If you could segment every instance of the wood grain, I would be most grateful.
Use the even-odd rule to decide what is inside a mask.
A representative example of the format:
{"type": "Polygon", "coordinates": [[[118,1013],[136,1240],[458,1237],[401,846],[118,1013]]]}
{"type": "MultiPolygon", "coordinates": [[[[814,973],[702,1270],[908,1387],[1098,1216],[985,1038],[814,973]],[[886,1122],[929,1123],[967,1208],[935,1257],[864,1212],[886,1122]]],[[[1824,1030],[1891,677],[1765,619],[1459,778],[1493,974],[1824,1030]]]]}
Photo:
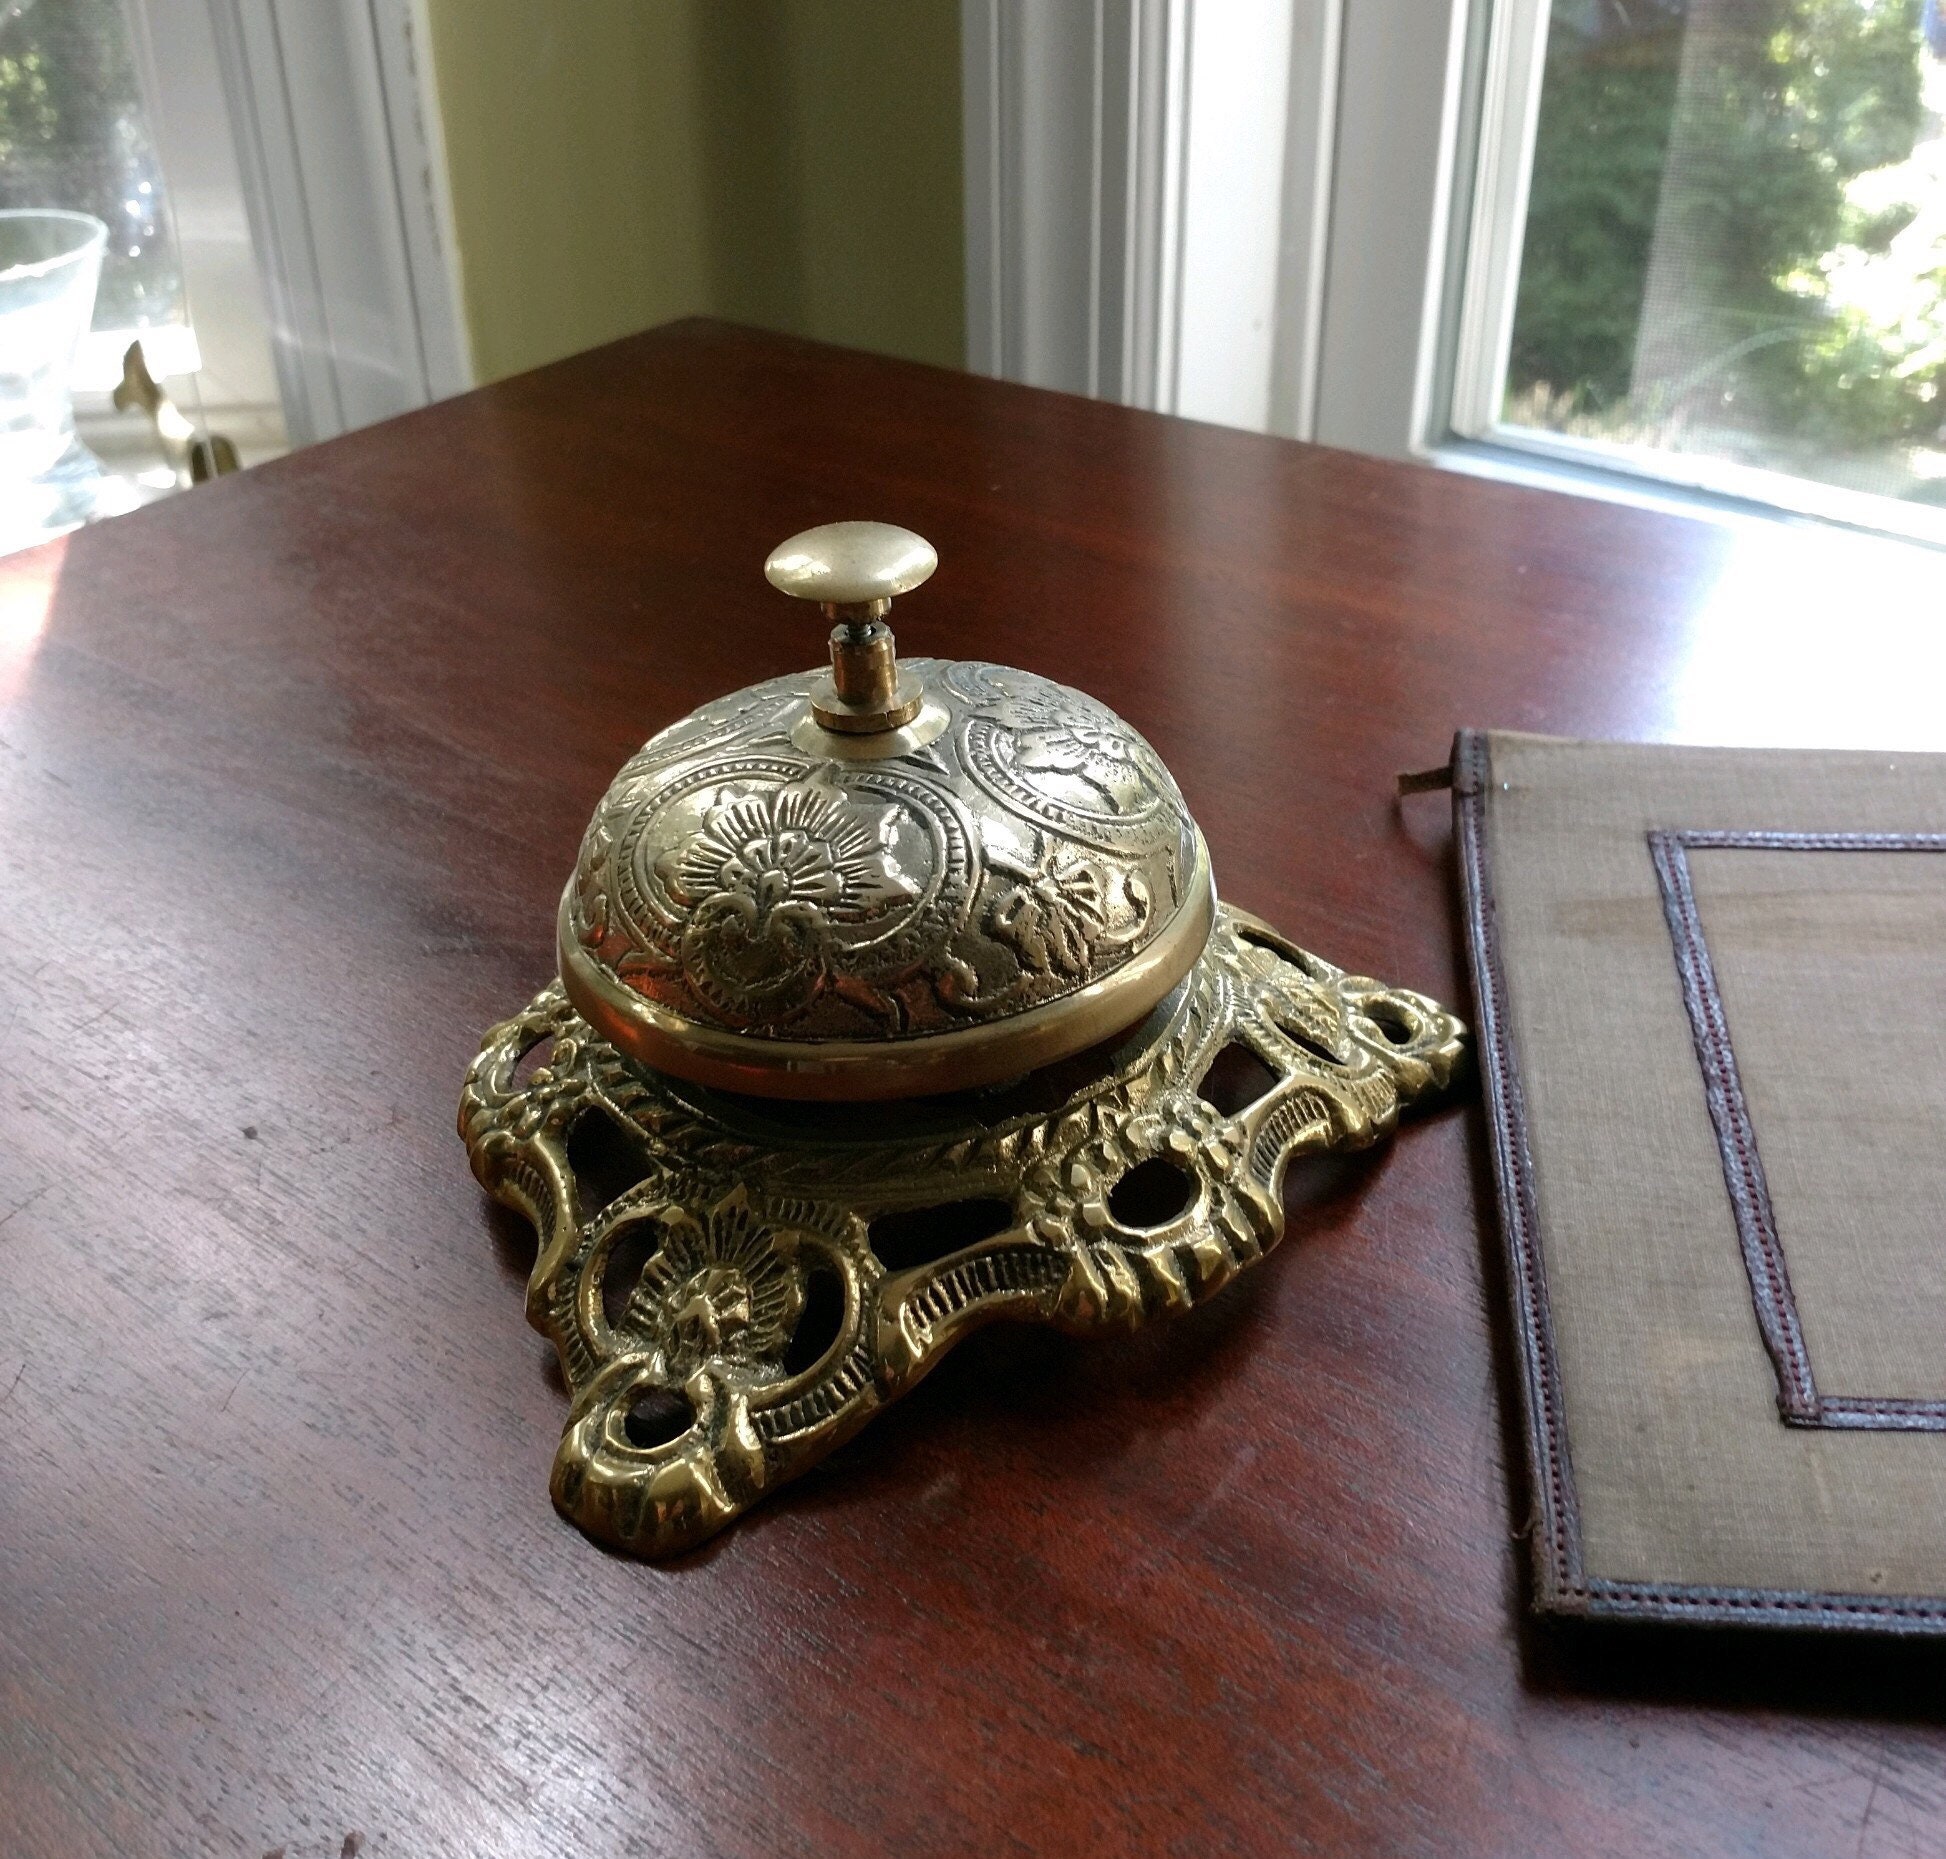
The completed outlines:
{"type": "Polygon", "coordinates": [[[544,1491],[564,1398],[520,1305],[530,1238],[483,1203],[451,1127],[458,1081],[479,1033],[547,977],[554,901],[593,801],[638,741],[711,694],[816,660],[819,628],[759,576],[778,537],[844,515],[905,522],[937,543],[942,570],[900,609],[905,650],[997,658],[1087,687],[1156,742],[1204,825],[1224,893],[1333,959],[1465,1003],[1444,804],[1390,799],[1394,773],[1438,760],[1459,723],[1638,738],[1943,748],[1940,557],[1806,529],[1710,526],[1367,460],[695,322],[655,332],[234,477],[0,566],[0,1851],[12,1855],[153,1854],[422,1855],[870,1853],[1899,1854],[1946,1848],[1946,1668],[1937,1649],[1535,1629],[1524,1617],[1504,1324],[1479,1114],[1466,1104],[1417,1123],[1380,1155],[1306,1179],[1285,1249],[1193,1317],[1116,1344],[989,1330],[815,1476],[687,1562],[652,1568],[604,1556],[553,1515],[544,1491]]]}

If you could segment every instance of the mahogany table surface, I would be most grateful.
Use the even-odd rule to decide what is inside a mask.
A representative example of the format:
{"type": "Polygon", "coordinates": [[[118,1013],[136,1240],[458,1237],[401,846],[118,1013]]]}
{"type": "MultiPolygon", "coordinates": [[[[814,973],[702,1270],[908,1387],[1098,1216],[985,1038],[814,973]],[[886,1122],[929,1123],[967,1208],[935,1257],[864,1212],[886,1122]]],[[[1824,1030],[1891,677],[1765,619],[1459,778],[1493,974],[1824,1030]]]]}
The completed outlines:
{"type": "Polygon", "coordinates": [[[264,466],[0,564],[0,1848],[8,1856],[706,1854],[1900,1854],[1946,1852],[1946,1648],[1742,1634],[1539,1627],[1526,1614],[1524,1495],[1483,1123],[1472,1087],[1364,1159],[1304,1177],[1283,1247],[1194,1315],[1116,1342],[989,1328],[835,1458],[696,1554],[660,1567],[605,1554],[554,1515],[545,1486],[566,1403],[546,1345],[522,1321],[531,1234],[485,1202],[453,1130],[459,1079],[482,1031],[549,979],[554,905],[595,799],[636,744],[704,699],[821,657],[823,622],[760,578],[771,545],[813,522],[870,515],[925,533],[943,565],[896,615],[904,650],[1012,662],[1089,689],[1154,741],[1202,823],[1222,891],[1336,962],[1469,1006],[1444,798],[1393,799],[1394,775],[1441,761],[1457,724],[1637,739],[1946,749],[1946,557],[1809,528],[1704,523],[1357,457],[706,323],[655,331],[264,466]]]}

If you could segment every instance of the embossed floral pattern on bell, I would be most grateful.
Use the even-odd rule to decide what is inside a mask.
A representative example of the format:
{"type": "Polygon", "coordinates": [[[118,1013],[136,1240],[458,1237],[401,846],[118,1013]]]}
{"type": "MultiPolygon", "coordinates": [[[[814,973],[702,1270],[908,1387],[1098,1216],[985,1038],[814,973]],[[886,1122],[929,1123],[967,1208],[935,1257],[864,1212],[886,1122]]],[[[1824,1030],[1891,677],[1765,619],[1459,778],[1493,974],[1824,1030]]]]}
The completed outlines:
{"type": "Polygon", "coordinates": [[[1065,823],[1127,822],[1150,815],[1174,788],[1153,751],[1111,712],[1080,693],[1063,693],[1063,701],[1053,703],[1038,695],[1015,696],[1009,729],[996,729],[990,719],[979,719],[969,733],[972,764],[984,783],[1004,805],[1021,806],[1041,817],[1052,815],[1065,823]]]}
{"type": "MultiPolygon", "coordinates": [[[[1109,928],[1110,882],[1099,863],[1078,854],[1057,854],[1040,869],[1013,865],[1002,853],[992,854],[995,869],[1018,878],[1017,884],[998,899],[991,919],[994,932],[1017,951],[1023,962],[1036,971],[1078,976],[1092,969],[1103,941],[1114,940],[1109,928]]],[[[1138,935],[1144,915],[1137,913],[1122,938],[1138,935]]]]}
{"type": "MultiPolygon", "coordinates": [[[[926,697],[919,723],[870,753],[805,729],[812,675],[776,680],[704,707],[646,745],[622,771],[592,821],[564,907],[563,974],[573,992],[580,963],[680,1027],[795,1042],[896,1042],[1004,1021],[1110,979],[1164,936],[1188,904],[1208,912],[1207,855],[1175,785],[1148,743],[1100,703],[1032,674],[977,663],[920,660],[901,666],[926,697]]],[[[1154,994],[1131,1004],[1128,1019],[1148,1009],[1154,994]]]]}
{"type": "Polygon", "coordinates": [[[852,802],[826,781],[816,779],[768,790],[727,789],[705,815],[695,840],[660,857],[668,897],[690,911],[681,942],[685,980],[728,1021],[761,1027],[803,1009],[830,979],[835,926],[871,925],[912,904],[919,890],[897,864],[895,809],[852,802]]]}

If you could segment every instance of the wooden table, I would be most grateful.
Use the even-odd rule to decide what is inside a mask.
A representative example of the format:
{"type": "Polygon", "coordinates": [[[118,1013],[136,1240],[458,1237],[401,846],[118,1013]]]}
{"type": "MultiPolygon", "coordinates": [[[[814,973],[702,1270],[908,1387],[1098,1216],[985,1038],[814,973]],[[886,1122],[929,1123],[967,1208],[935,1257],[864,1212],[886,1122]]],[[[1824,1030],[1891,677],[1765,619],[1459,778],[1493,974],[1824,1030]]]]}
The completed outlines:
{"type": "Polygon", "coordinates": [[[937,542],[944,566],[899,612],[907,651],[999,658],[1087,687],[1150,735],[1206,828],[1223,891],[1332,958],[1466,1004],[1443,802],[1391,800],[1394,773],[1440,760],[1458,723],[1681,740],[1945,747],[1946,567],[1940,556],[1779,526],[1717,527],[1373,461],[696,322],[652,333],[257,469],[0,566],[0,1852],[39,1855],[372,1855],[940,1853],[1897,1854],[1946,1851],[1946,1649],[1536,1627],[1527,1619],[1508,1345],[1481,1121],[1470,1094],[1367,1161],[1308,1181],[1283,1250],[1193,1317],[1116,1344],[990,1329],[814,1476],[675,1567],[611,1558],[555,1518],[544,1489],[565,1402],[546,1348],[521,1318],[530,1236],[483,1201],[452,1130],[459,1077],[481,1031],[548,977],[554,901],[595,798],[636,743],[704,698],[819,657],[818,625],[760,580],[767,548],[805,524],[856,514],[906,522],[937,542]]]}

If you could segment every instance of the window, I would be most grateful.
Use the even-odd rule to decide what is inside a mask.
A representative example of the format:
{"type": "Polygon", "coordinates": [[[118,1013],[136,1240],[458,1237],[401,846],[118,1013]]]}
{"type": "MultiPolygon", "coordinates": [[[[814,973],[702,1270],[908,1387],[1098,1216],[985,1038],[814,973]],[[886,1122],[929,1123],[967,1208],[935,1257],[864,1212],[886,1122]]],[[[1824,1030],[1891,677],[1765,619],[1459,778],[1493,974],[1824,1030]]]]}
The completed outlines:
{"type": "Polygon", "coordinates": [[[1648,502],[1761,506],[1946,542],[1946,0],[1222,0],[1103,0],[1084,20],[1022,0],[968,0],[966,58],[969,356],[974,367],[1377,453],[1648,502]]]}
{"type": "MultiPolygon", "coordinates": [[[[70,374],[75,429],[110,472],[85,514],[103,515],[176,482],[141,418],[109,409],[129,343],[140,339],[149,368],[198,427],[231,439],[247,462],[414,407],[470,384],[423,0],[0,0],[0,209],[53,209],[89,215],[109,228],[90,333],[82,337],[70,374]]],[[[65,452],[58,499],[36,478],[0,476],[0,549],[78,521],[86,449],[65,452]]],[[[29,411],[54,434],[55,422],[38,400],[29,411]]]]}
{"type": "Polygon", "coordinates": [[[12,0],[0,10],[0,208],[58,207],[91,214],[109,227],[96,301],[95,326],[111,330],[184,329],[186,322],[181,270],[122,0],[12,0]]]}
{"type": "Polygon", "coordinates": [[[1507,57],[1506,136],[1521,146],[1494,148],[1491,95],[1471,263],[1474,353],[1459,356],[1453,425],[1464,437],[1946,540],[1946,20],[1938,0],[1552,0],[1524,54],[1507,57]],[[1519,217],[1495,267],[1492,212],[1519,217]],[[1525,168],[1516,185],[1494,188],[1494,161],[1525,168]]]}
{"type": "MultiPolygon", "coordinates": [[[[0,7],[0,207],[18,215],[54,210],[75,228],[97,220],[106,230],[90,313],[84,276],[72,301],[84,325],[65,379],[82,445],[70,445],[48,475],[12,476],[0,492],[0,538],[14,547],[175,489],[179,475],[140,411],[115,413],[110,400],[131,344],[140,342],[145,363],[199,428],[220,432],[251,462],[283,449],[284,436],[267,322],[248,236],[211,40],[205,22],[200,38],[166,13],[167,40],[158,48],[149,36],[150,10],[126,0],[6,0],[0,7]]],[[[49,338],[53,324],[29,325],[24,313],[12,330],[14,368],[30,365],[23,344],[49,338]]],[[[54,439],[67,430],[66,401],[36,414],[54,439]]],[[[9,219],[16,245],[46,218],[9,219]]],[[[9,276],[7,302],[35,287],[9,276]]],[[[24,419],[39,403],[9,406],[24,419]]]]}

